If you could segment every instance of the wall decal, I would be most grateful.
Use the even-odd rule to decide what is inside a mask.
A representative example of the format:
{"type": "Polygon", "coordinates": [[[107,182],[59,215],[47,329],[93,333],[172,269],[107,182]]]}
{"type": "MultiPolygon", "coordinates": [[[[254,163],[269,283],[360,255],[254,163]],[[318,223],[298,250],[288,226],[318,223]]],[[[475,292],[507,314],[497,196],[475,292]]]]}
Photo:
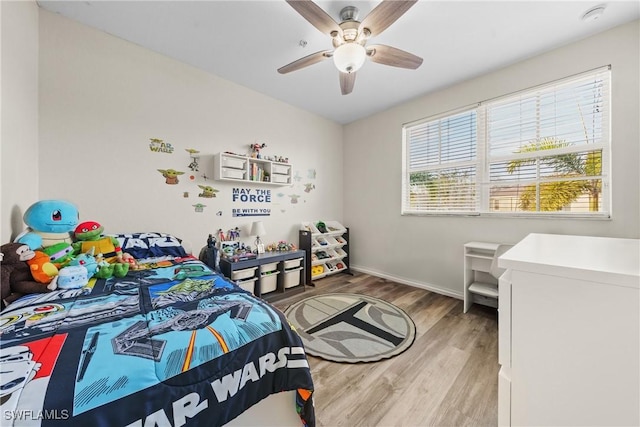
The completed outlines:
{"type": "Polygon", "coordinates": [[[316,170],[314,169],[308,169],[308,172],[307,177],[310,179],[316,179],[316,170]]]}
{"type": "Polygon", "coordinates": [[[271,203],[271,189],[262,189],[240,188],[232,188],[232,201],[237,202],[246,202],[271,203]]]}
{"type": "Polygon", "coordinates": [[[198,161],[199,157],[194,155],[199,153],[199,151],[192,148],[187,148],[189,149],[185,149],[190,155],[191,159],[191,163],[188,166],[191,171],[197,172],[199,167],[198,161]]]}
{"type": "Polygon", "coordinates": [[[298,182],[299,182],[303,179],[302,178],[299,173],[299,171],[296,171],[294,176],[293,179],[298,182]]]}
{"type": "Polygon", "coordinates": [[[185,198],[189,198],[189,193],[190,192],[186,191],[184,192],[183,193],[183,197],[185,198]]]}
{"type": "Polygon", "coordinates": [[[217,213],[216,211],[216,216],[222,216],[223,215],[222,211],[218,211],[217,213]]]}
{"type": "Polygon", "coordinates": [[[235,217],[261,216],[270,216],[272,210],[268,208],[232,208],[232,216],[235,217]]]}
{"type": "Polygon", "coordinates": [[[202,213],[203,212],[206,205],[199,203],[192,205],[195,209],[195,212],[200,213],[202,213]]]}
{"type": "MultiPolygon", "coordinates": [[[[269,189],[234,188],[232,190],[232,202],[251,203],[271,203],[271,190],[269,189]]],[[[268,208],[234,208],[232,211],[232,216],[236,217],[249,216],[269,216],[272,210],[268,208]]]]}
{"type": "Polygon", "coordinates": [[[293,194],[291,195],[289,195],[291,204],[296,204],[298,203],[298,199],[302,196],[293,194]]]}
{"type": "Polygon", "coordinates": [[[315,189],[315,185],[311,183],[308,183],[304,184],[304,190],[306,193],[310,193],[311,191],[311,190],[315,189]]]}
{"type": "Polygon", "coordinates": [[[200,185],[197,186],[202,189],[202,193],[197,194],[199,197],[208,198],[212,198],[216,197],[216,193],[220,191],[210,186],[200,185]]]}
{"type": "Polygon", "coordinates": [[[280,198],[281,198],[285,196],[285,194],[281,192],[280,192],[275,195],[280,198]]]}
{"type": "Polygon", "coordinates": [[[170,185],[174,185],[179,183],[178,176],[184,174],[184,172],[173,170],[175,169],[158,169],[158,170],[163,176],[166,180],[165,182],[170,185]]]}
{"type": "Polygon", "coordinates": [[[174,147],[169,143],[165,143],[162,139],[154,138],[150,138],[150,141],[149,146],[151,151],[154,152],[172,154],[174,150],[174,147]]]}

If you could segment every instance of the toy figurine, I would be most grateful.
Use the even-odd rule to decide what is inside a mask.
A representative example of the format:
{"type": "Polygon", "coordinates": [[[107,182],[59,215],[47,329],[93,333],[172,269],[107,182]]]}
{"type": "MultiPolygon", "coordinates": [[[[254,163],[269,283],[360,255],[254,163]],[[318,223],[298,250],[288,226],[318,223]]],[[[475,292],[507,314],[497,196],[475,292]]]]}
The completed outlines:
{"type": "Polygon", "coordinates": [[[251,153],[251,157],[254,158],[261,158],[260,151],[263,147],[264,148],[268,146],[264,143],[260,144],[258,143],[254,143],[256,144],[250,144],[251,153]]]}

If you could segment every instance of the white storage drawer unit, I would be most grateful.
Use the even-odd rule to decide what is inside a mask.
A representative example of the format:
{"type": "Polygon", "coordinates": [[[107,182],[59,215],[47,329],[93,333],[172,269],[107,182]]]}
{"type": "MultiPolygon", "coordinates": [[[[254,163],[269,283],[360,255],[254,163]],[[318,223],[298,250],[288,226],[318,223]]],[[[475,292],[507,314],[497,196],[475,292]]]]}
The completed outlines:
{"type": "Polygon", "coordinates": [[[602,426],[625,425],[640,426],[640,240],[581,236],[531,234],[499,258],[499,265],[508,269],[499,282],[499,362],[501,366],[499,377],[499,425],[573,426],[594,425],[602,426]]]}

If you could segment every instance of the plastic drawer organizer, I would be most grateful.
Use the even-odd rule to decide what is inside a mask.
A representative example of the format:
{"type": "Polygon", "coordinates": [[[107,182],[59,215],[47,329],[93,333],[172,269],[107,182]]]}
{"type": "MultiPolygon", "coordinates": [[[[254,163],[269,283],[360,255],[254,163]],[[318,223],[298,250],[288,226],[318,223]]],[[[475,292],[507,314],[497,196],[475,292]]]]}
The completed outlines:
{"type": "Polygon", "coordinates": [[[348,261],[348,248],[349,232],[348,228],[336,221],[323,221],[319,220],[311,222],[303,222],[299,234],[299,243],[300,249],[307,251],[307,281],[324,277],[335,273],[342,272],[350,273],[348,261]]]}
{"type": "Polygon", "coordinates": [[[302,264],[303,258],[298,258],[290,260],[284,261],[284,286],[286,289],[294,287],[300,284],[300,272],[303,268],[302,264]]]}
{"type": "Polygon", "coordinates": [[[269,252],[250,259],[235,261],[228,258],[222,257],[219,264],[222,274],[237,284],[243,289],[267,300],[271,301],[288,296],[293,293],[304,291],[306,282],[306,252],[301,250],[293,251],[269,252]]]}
{"type": "Polygon", "coordinates": [[[243,289],[250,292],[254,293],[255,285],[256,280],[255,273],[258,267],[251,267],[247,268],[233,271],[231,275],[231,279],[243,289]]]}
{"type": "Polygon", "coordinates": [[[279,273],[278,268],[278,262],[271,263],[260,265],[261,283],[261,288],[260,290],[261,294],[266,294],[275,291],[277,288],[277,277],[279,273]]]}

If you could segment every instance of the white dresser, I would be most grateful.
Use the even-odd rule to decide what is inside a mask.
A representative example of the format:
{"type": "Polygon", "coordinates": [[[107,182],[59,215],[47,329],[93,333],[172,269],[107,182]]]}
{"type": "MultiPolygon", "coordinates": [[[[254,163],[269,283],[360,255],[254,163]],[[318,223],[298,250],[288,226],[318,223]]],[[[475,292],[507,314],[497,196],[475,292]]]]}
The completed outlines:
{"type": "Polygon", "coordinates": [[[574,426],[640,425],[640,240],[561,235],[531,234],[499,258],[498,266],[508,269],[499,280],[499,425],[574,426]]]}

